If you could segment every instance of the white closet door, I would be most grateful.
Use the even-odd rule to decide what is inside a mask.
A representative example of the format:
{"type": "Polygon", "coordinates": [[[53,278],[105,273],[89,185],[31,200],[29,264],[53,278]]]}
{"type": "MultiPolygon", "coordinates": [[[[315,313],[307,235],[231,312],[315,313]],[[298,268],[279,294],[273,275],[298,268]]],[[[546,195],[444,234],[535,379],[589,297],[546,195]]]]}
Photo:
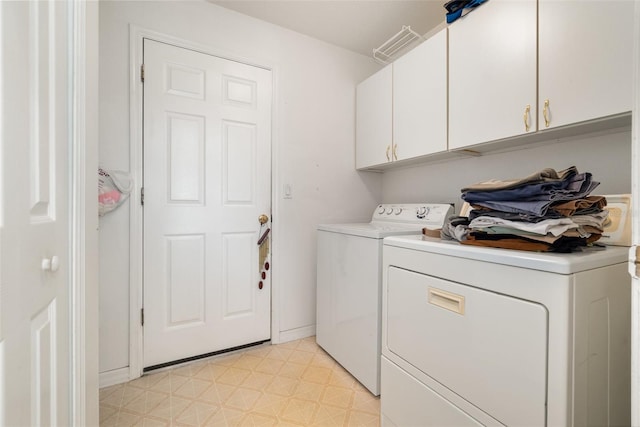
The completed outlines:
{"type": "Polygon", "coordinates": [[[70,291],[69,208],[68,195],[70,186],[69,157],[71,142],[69,115],[72,96],[69,81],[70,54],[69,21],[71,2],[32,1],[28,2],[0,2],[1,81],[0,132],[1,183],[0,208],[0,362],[0,424],[10,426],[70,425],[70,323],[69,309],[70,291]]]}

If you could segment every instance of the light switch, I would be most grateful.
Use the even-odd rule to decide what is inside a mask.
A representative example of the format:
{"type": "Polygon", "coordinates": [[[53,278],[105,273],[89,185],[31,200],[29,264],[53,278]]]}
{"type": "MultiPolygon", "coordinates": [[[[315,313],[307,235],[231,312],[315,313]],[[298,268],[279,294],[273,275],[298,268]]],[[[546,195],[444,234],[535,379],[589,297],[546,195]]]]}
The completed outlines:
{"type": "Polygon", "coordinates": [[[283,198],[286,199],[292,199],[292,185],[287,183],[283,185],[283,198]]]}

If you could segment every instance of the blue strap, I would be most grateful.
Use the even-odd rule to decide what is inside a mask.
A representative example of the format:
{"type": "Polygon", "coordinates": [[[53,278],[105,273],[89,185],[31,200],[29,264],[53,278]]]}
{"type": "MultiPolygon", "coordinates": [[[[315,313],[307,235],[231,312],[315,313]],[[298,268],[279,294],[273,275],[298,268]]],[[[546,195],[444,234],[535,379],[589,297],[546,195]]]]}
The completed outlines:
{"type": "Polygon", "coordinates": [[[462,10],[462,8],[453,12],[447,13],[446,16],[446,20],[449,24],[453,22],[461,16],[463,8],[462,10]]]}
{"type": "Polygon", "coordinates": [[[480,5],[486,2],[488,0],[471,0],[461,8],[452,12],[446,13],[446,20],[448,24],[453,22],[462,16],[463,10],[468,9],[465,14],[471,11],[471,9],[475,8],[480,5]]]}

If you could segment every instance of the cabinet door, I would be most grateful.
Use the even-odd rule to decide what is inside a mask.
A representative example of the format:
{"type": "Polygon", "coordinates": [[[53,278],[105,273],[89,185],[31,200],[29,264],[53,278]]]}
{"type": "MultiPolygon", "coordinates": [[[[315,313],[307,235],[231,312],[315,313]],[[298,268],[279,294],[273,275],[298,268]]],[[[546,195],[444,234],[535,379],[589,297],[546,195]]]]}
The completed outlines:
{"type": "Polygon", "coordinates": [[[447,32],[445,28],[393,63],[393,127],[394,159],[402,160],[447,150],[447,32]]]}
{"type": "Polygon", "coordinates": [[[537,13],[536,0],[491,0],[449,26],[449,148],[453,149],[536,131],[536,25],[537,13]],[[527,132],[524,118],[528,105],[530,113],[526,116],[530,126],[527,132]]]}
{"type": "Polygon", "coordinates": [[[392,130],[392,66],[389,65],[359,84],[356,90],[357,105],[356,110],[356,168],[361,169],[382,164],[391,160],[392,130]]]}
{"type": "Polygon", "coordinates": [[[560,126],[631,111],[632,89],[633,1],[627,0],[588,1],[582,2],[551,0],[539,0],[539,130],[560,126]],[[543,114],[547,99],[547,121],[543,114]]]}

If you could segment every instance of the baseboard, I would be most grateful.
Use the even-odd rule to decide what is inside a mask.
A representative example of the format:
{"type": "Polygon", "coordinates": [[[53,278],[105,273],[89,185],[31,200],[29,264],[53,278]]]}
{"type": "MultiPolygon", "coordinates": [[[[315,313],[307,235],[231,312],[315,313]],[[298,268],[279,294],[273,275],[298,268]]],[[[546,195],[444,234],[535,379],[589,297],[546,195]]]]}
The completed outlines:
{"type": "Polygon", "coordinates": [[[99,387],[102,388],[130,381],[130,375],[129,367],[125,367],[117,369],[99,373],[99,387]]]}
{"type": "Polygon", "coordinates": [[[276,344],[283,343],[300,339],[310,337],[315,335],[317,326],[313,325],[303,327],[289,330],[285,331],[280,331],[277,341],[272,336],[272,343],[276,344]]]}

